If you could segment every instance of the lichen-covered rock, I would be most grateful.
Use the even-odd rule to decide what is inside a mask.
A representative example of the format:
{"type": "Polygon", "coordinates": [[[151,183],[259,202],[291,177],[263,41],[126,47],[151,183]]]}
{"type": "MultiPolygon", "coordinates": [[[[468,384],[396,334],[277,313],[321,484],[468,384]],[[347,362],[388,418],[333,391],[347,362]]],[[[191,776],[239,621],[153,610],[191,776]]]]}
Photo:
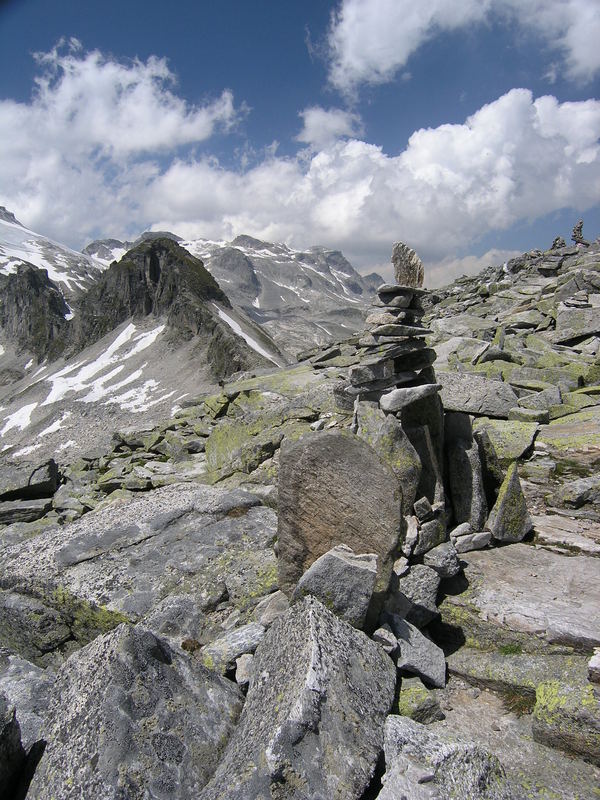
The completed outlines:
{"type": "Polygon", "coordinates": [[[124,624],[74,654],[61,670],[53,689],[49,712],[48,745],[33,780],[28,797],[37,800],[61,799],[114,800],[121,798],[190,798],[198,795],[213,773],[217,759],[232,731],[242,706],[243,696],[234,684],[206,669],[189,657],[180,656],[149,632],[124,624]]]}
{"type": "Polygon", "coordinates": [[[500,463],[506,466],[516,459],[520,458],[529,451],[535,440],[540,426],[534,422],[525,422],[513,420],[483,420],[475,421],[474,426],[476,431],[485,430],[491,440],[500,463]]]}
{"type": "Polygon", "coordinates": [[[443,720],[445,715],[441,709],[434,690],[426,688],[420,679],[416,677],[412,678],[403,677],[397,705],[397,711],[399,715],[408,717],[417,722],[425,725],[437,721],[443,720]]]}
{"type": "Polygon", "coordinates": [[[378,558],[378,569],[375,590],[381,593],[387,589],[402,528],[402,497],[398,478],[372,448],[360,438],[347,432],[331,430],[307,435],[296,442],[284,441],[280,454],[278,544],[279,583],[282,590],[290,592],[306,569],[319,557],[338,544],[345,544],[357,552],[374,552],[378,558]]]}
{"type": "Polygon", "coordinates": [[[486,526],[497,540],[504,542],[520,542],[531,530],[533,525],[520,484],[516,461],[509,468],[505,479],[499,491],[497,500],[489,516],[486,526]]]}
{"type": "Polygon", "coordinates": [[[553,746],[589,760],[600,767],[600,700],[594,692],[591,684],[569,685],[556,680],[549,680],[538,685],[536,692],[536,703],[533,713],[533,735],[535,740],[543,744],[553,746]]]}
{"type": "Polygon", "coordinates": [[[275,621],[256,651],[247,699],[239,724],[211,781],[200,795],[198,800],[270,800],[274,797],[293,799],[322,797],[355,800],[361,797],[370,780],[383,744],[383,722],[393,700],[396,668],[385,652],[363,634],[335,617],[313,598],[308,597],[291,607],[287,615],[275,621]]]}
{"type": "Polygon", "coordinates": [[[400,482],[402,491],[402,506],[404,515],[409,514],[415,501],[422,471],[422,467],[420,458],[398,419],[392,415],[385,414],[376,404],[366,401],[361,401],[357,405],[358,436],[362,438],[372,446],[380,456],[390,467],[400,482]]]}
{"type": "Polygon", "coordinates": [[[444,740],[419,723],[405,717],[389,716],[385,726],[385,746],[386,772],[383,778],[383,786],[377,800],[397,800],[404,797],[414,800],[445,800],[449,798],[476,800],[521,800],[520,794],[511,786],[498,759],[473,743],[457,743],[444,740]]]}
{"type": "Polygon", "coordinates": [[[301,577],[293,593],[292,600],[297,600],[309,595],[315,597],[342,620],[359,629],[363,628],[376,581],[377,557],[373,554],[356,554],[346,545],[338,545],[316,560],[301,577]]]}
{"type": "Polygon", "coordinates": [[[479,445],[473,437],[469,414],[454,412],[449,412],[446,416],[445,432],[446,436],[447,477],[455,520],[457,524],[468,522],[473,530],[482,530],[487,517],[488,510],[479,445]]]}

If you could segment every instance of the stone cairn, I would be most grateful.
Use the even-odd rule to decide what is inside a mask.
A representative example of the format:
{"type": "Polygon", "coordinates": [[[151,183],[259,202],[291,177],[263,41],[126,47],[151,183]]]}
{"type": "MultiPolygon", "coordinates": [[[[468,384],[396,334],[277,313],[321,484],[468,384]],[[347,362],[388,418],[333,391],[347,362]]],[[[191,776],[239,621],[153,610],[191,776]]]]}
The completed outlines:
{"type": "Polygon", "coordinates": [[[440,387],[431,381],[431,371],[424,373],[435,361],[435,350],[426,347],[424,337],[431,332],[421,325],[423,310],[421,299],[427,292],[423,289],[424,269],[421,261],[414,251],[401,242],[394,244],[392,256],[395,272],[396,284],[382,284],[377,291],[378,299],[369,311],[366,321],[366,331],[359,341],[362,352],[361,364],[350,368],[349,375],[351,387],[348,391],[359,399],[374,400],[378,401],[382,410],[388,413],[396,413],[407,405],[436,393],[440,387]]]}

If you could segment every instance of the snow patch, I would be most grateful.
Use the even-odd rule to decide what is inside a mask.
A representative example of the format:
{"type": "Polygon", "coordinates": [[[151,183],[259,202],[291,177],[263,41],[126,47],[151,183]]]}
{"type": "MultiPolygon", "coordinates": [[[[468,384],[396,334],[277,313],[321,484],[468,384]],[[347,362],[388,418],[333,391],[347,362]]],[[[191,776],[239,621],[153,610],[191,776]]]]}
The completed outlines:
{"type": "Polygon", "coordinates": [[[38,444],[27,446],[15,452],[14,456],[20,457],[25,456],[33,452],[42,446],[40,442],[38,444]]]}
{"type": "Polygon", "coordinates": [[[250,347],[273,363],[277,365],[277,363],[269,353],[254,339],[248,334],[243,331],[240,325],[223,311],[215,303],[211,304],[216,308],[220,318],[228,324],[236,334],[242,337],[250,347]]]}
{"type": "Polygon", "coordinates": [[[53,423],[45,429],[38,434],[38,437],[42,437],[55,432],[62,428],[62,424],[67,418],[71,416],[71,412],[66,411],[61,418],[53,423]]]}
{"type": "MultiPolygon", "coordinates": [[[[34,360],[33,358],[29,360],[25,366],[24,369],[27,370],[31,368],[34,362],[34,360]]],[[[3,353],[3,350],[2,351],[3,353]]]]}
{"type": "Polygon", "coordinates": [[[38,403],[36,402],[24,406],[9,416],[5,417],[6,424],[0,432],[0,435],[4,436],[9,430],[17,427],[22,430],[30,425],[32,411],[37,407],[38,403]]]}

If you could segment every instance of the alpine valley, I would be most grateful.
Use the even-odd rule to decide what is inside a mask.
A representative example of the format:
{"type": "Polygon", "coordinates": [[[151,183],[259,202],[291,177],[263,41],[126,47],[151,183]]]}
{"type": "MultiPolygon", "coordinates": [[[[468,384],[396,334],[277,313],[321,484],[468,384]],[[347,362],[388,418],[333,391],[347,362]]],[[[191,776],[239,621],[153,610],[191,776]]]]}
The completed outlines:
{"type": "Polygon", "coordinates": [[[26,228],[4,207],[0,211],[0,796],[9,800],[170,800],[174,799],[501,800],[598,797],[600,770],[600,241],[586,242],[578,225],[571,246],[561,240],[433,291],[423,287],[423,265],[407,244],[393,244],[394,284],[359,274],[339,251],[314,246],[303,252],[243,235],[231,241],[183,240],[171,232],[146,232],[133,242],[99,239],[78,253],[26,228]]]}

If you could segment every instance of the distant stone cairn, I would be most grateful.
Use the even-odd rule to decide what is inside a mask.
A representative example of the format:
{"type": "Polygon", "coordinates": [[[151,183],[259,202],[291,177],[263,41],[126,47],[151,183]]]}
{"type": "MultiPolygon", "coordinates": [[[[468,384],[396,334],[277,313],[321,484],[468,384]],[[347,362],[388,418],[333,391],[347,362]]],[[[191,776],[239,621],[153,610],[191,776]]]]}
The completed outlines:
{"type": "Polygon", "coordinates": [[[391,261],[394,267],[395,279],[398,285],[416,288],[422,287],[424,280],[424,268],[422,262],[413,249],[412,249],[402,242],[396,242],[393,246],[391,261]]]}
{"type": "Polygon", "coordinates": [[[566,243],[563,237],[559,236],[557,236],[553,241],[553,242],[550,249],[555,250],[560,249],[566,247],[566,243]]]}
{"type": "Polygon", "coordinates": [[[580,219],[573,228],[572,237],[571,237],[574,243],[582,245],[589,246],[589,242],[583,238],[583,220],[580,219]]]}

